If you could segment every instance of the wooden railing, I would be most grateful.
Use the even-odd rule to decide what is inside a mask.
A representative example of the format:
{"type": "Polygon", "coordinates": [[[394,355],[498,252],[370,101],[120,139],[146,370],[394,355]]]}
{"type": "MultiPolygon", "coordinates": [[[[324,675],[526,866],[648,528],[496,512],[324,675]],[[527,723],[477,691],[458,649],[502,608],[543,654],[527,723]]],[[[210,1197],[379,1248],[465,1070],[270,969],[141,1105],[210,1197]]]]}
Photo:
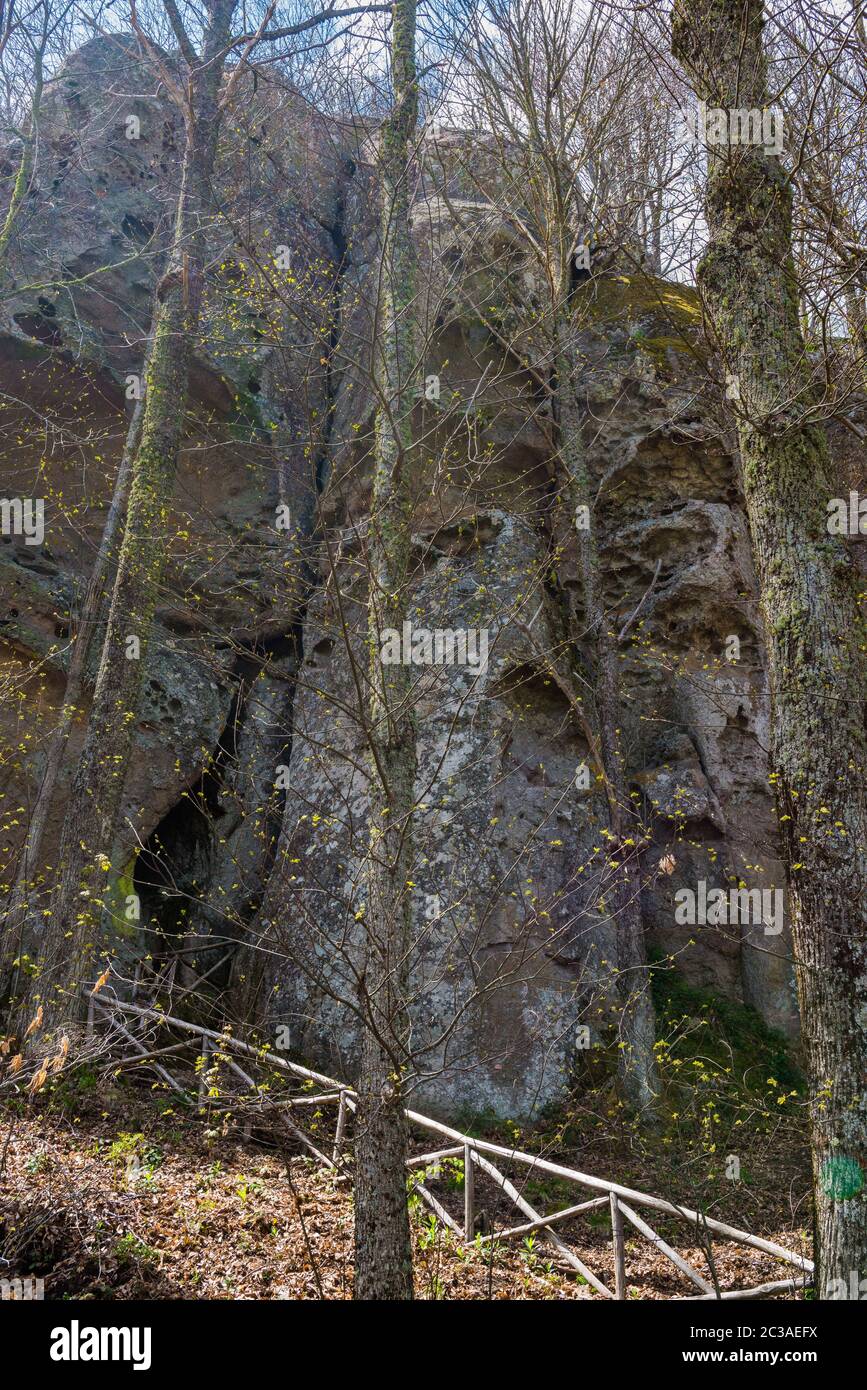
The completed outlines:
{"type": "MultiPolygon", "coordinates": [[[[631,1225],[694,1286],[695,1292],[680,1297],[696,1299],[755,1299],[802,1291],[812,1284],[813,1263],[807,1258],[765,1238],[744,1231],[689,1208],[512,1147],[473,1137],[409,1108],[404,1112],[409,1125],[448,1141],[445,1146],[407,1158],[414,1189],[445,1227],[465,1241],[504,1242],[538,1232],[555,1249],[557,1258],[575,1270],[602,1298],[627,1298],[625,1222],[631,1225]],[[714,1236],[755,1249],[796,1268],[797,1276],[740,1289],[722,1289],[717,1281],[711,1243],[714,1236]],[[610,1209],[614,1268],[614,1290],[607,1287],[553,1229],[582,1215],[606,1207],[610,1209]],[[597,1194],[588,1200],[545,1214],[538,1212],[492,1160],[496,1160],[555,1177],[597,1194]],[[502,1230],[476,1235],[475,1170],[486,1175],[527,1220],[502,1230]],[[683,1221],[704,1251],[711,1279],[694,1268],[634,1209],[637,1205],[683,1221]],[[427,1187],[425,1170],[445,1159],[463,1156],[463,1223],[458,1222],[427,1187]]],[[[166,1083],[189,1099],[196,1100],[156,1058],[184,1047],[150,1049],[120,1021],[119,1014],[151,1022],[189,1036],[189,1046],[197,1045],[200,1104],[206,1100],[208,1059],[215,1050],[226,1058],[229,1069],[255,1094],[259,1106],[274,1109],[282,1126],[324,1166],[349,1172],[344,1155],[349,1117],[356,1111],[356,1094],[351,1086],[258,1046],[150,1008],[106,995],[92,996],[92,1015],[103,1016],[134,1051],[131,1061],[152,1066],[166,1083]],[[276,1067],[288,1075],[321,1088],[315,1095],[304,1094],[273,1101],[235,1058],[240,1056],[276,1067]],[[288,1115],[293,1109],[334,1104],[336,1111],[334,1138],[327,1154],[288,1115]]]]}

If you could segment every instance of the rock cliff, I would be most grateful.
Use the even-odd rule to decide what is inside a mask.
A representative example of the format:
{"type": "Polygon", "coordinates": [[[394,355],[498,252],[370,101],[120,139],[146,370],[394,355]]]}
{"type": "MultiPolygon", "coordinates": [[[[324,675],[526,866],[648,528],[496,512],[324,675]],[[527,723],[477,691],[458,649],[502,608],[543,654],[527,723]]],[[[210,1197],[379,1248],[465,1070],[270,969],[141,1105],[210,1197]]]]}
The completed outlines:
{"type": "MultiPolygon", "coordinates": [[[[367,131],[318,116],[272,76],[245,90],[222,139],[204,317],[169,534],[152,539],[170,555],[125,793],[112,893],[141,899],[141,922],[125,928],[124,949],[156,970],[179,940],[229,1012],[267,1000],[267,1022],[305,1055],[350,1072],[358,1047],[351,1005],[363,934],[366,777],[358,693],[366,664],[364,547],[372,400],[364,365],[375,318],[375,178],[367,131]]],[[[564,605],[577,586],[572,554],[552,499],[532,333],[534,286],[494,193],[485,199],[485,157],[453,132],[431,132],[422,149],[414,218],[424,289],[419,314],[428,392],[419,400],[412,625],[487,634],[486,663],[418,668],[418,800],[413,1036],[428,1100],[520,1113],[563,1092],[587,1039],[604,1035],[614,930],[605,910],[605,801],[570,693],[551,660],[564,646],[564,605]]],[[[607,605],[620,642],[630,783],[645,828],[643,905],[649,949],[695,984],[753,1005],[770,1024],[792,1032],[796,1016],[785,930],[676,925],[673,896],[680,886],[783,886],[767,760],[769,700],[750,548],[733,456],[701,363],[699,308],[691,289],[655,279],[613,256],[593,282],[580,287],[587,443],[599,485],[607,605]]],[[[62,698],[69,641],[111,493],[141,363],[177,178],[179,122],[126,42],[95,39],[74,55],[47,89],[37,177],[15,237],[0,325],[0,494],[45,499],[45,543],[2,537],[3,757],[3,855],[10,866],[40,777],[40,748],[62,698]]],[[[63,808],[62,786],[50,831],[44,878],[49,882],[63,808]]],[[[577,691],[592,718],[593,689],[577,691]]]]}

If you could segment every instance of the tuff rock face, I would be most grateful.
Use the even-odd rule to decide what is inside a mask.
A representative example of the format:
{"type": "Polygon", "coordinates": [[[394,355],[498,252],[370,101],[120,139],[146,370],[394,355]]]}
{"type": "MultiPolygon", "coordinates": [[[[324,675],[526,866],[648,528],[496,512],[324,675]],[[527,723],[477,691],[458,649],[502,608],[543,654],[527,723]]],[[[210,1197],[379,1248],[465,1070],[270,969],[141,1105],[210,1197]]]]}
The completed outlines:
{"type": "MultiPolygon", "coordinates": [[[[126,788],[115,894],[140,893],[143,915],[132,949],[158,961],[178,935],[213,940],[194,957],[230,1011],[267,999],[267,1030],[284,1024],[298,1052],[347,1075],[358,1055],[351,1003],[363,956],[366,767],[358,698],[367,664],[364,546],[372,401],[361,362],[373,326],[376,251],[374,177],[363,138],[337,123],[318,121],[273,83],[245,94],[223,137],[205,315],[191,393],[192,423],[178,474],[167,569],[126,788]],[[292,253],[275,289],[273,255],[278,244],[292,253]],[[282,503],[290,530],[274,525],[282,503]],[[322,524],[311,533],[317,493],[322,524]]],[[[589,788],[576,786],[576,767],[590,756],[571,702],[546,655],[562,649],[565,603],[577,587],[571,550],[549,492],[544,415],[531,371],[504,352],[483,306],[498,305],[513,340],[535,287],[512,248],[510,230],[462,174],[468,152],[448,133],[428,140],[414,218],[425,294],[425,371],[439,377],[439,396],[420,403],[411,620],[415,626],[487,633],[487,663],[417,668],[418,797],[413,1034],[427,1103],[521,1113],[562,1093],[580,1057],[580,1023],[602,1034],[615,940],[605,909],[605,802],[593,769],[589,788]]],[[[698,311],[690,291],[613,268],[589,290],[583,335],[588,447],[601,482],[607,602],[618,634],[626,700],[624,740],[634,796],[650,833],[643,851],[647,943],[695,984],[751,1004],[774,1026],[793,1031],[796,1017],[786,932],[676,925],[673,896],[680,886],[783,886],[767,764],[769,701],[749,544],[734,462],[691,356],[698,311]]],[[[146,71],[116,41],[94,40],[73,57],[48,90],[38,176],[14,244],[12,292],[2,302],[2,496],[46,498],[45,543],[2,538],[2,659],[7,682],[39,663],[38,698],[4,701],[4,857],[10,862],[40,775],[40,743],[62,699],[67,637],[105,517],[168,228],[181,131],[146,71]],[[140,138],[126,139],[128,115],[138,115],[140,138]]],[[[62,787],[45,862],[52,865],[62,813],[62,787]]],[[[592,717],[593,689],[578,691],[592,717]]]]}

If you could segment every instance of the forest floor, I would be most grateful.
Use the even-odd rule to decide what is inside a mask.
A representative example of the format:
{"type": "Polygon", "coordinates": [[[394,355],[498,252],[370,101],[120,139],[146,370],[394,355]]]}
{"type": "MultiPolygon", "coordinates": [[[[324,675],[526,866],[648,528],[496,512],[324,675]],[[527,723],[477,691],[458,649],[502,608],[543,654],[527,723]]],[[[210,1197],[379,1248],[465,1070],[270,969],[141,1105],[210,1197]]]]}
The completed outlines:
{"type": "MultiPolygon", "coordinates": [[[[342,1299],[352,1297],[352,1205],[350,1185],[296,1151],[282,1153],[231,1128],[209,1129],[208,1118],[173,1108],[165,1096],[103,1077],[96,1086],[0,1105],[0,1278],[42,1276],[46,1299],[342,1299]]],[[[567,1130],[527,1130],[512,1142],[588,1172],[692,1207],[809,1255],[809,1177],[805,1150],[791,1129],[739,1133],[740,1182],[725,1177],[726,1156],[671,1145],[667,1136],[649,1142],[613,1122],[587,1117],[567,1130]]],[[[411,1203],[417,1292],[420,1299],[554,1299],[599,1297],[540,1236],[504,1243],[465,1242],[442,1227],[416,1196],[411,1203]]],[[[698,1292],[645,1238],[627,1224],[626,1268],[629,1298],[664,1299],[698,1292]]],[[[747,1287],[788,1277],[795,1271],[773,1257],[730,1242],[714,1241],[713,1255],[721,1288],[747,1287]]],[[[602,1207],[558,1229],[578,1256],[611,1288],[614,1280],[609,1212],[602,1207]]],[[[587,1191],[513,1166],[509,1171],[529,1202],[547,1212],[587,1199],[587,1191]]],[[[483,1174],[476,1175],[476,1204],[484,1230],[502,1230],[526,1220],[483,1174]]],[[[686,1225],[644,1209],[641,1214],[700,1272],[709,1277],[707,1261],[686,1225]]],[[[461,1165],[448,1160],[424,1178],[427,1186],[460,1223],[463,1211],[461,1165]]],[[[411,1152],[431,1149],[429,1134],[411,1152]]],[[[502,1130],[483,1131],[502,1143],[502,1130]]]]}

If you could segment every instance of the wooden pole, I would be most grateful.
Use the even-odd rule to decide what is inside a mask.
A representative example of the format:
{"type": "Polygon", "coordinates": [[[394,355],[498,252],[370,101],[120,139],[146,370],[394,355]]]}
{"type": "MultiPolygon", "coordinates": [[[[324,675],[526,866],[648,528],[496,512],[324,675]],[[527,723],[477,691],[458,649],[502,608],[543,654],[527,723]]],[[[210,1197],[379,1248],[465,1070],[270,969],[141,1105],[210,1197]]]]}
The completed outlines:
{"type": "Polygon", "coordinates": [[[449,1229],[460,1238],[463,1239],[463,1232],[458,1224],[425,1186],[422,1182],[418,1182],[414,1185],[414,1189],[434,1212],[438,1219],[449,1229]]]}
{"type": "Polygon", "coordinates": [[[347,1099],[345,1090],[341,1088],[332,1158],[334,1165],[338,1163],[343,1146],[347,1112],[347,1099]]]}
{"type": "Polygon", "coordinates": [[[626,1300],[625,1242],[622,1215],[617,1195],[612,1192],[609,1196],[611,1211],[615,1282],[615,1300],[626,1300]]]}
{"type": "Polygon", "coordinates": [[[329,1094],[297,1096],[282,1098],[274,1103],[290,1108],[300,1108],[312,1106],[318,1106],[337,1102],[341,1099],[338,1093],[329,1094]]]}
{"type": "MultiPolygon", "coordinates": [[[[802,1279],[792,1279],[767,1283],[756,1287],[722,1292],[718,1295],[720,1300],[730,1301],[760,1299],[772,1297],[779,1293],[801,1293],[813,1283],[812,1277],[806,1276],[802,1279]]],[[[708,1301],[717,1299],[717,1294],[714,1292],[709,1294],[697,1295],[676,1295],[671,1301],[708,1301]]]]}
{"type": "MultiPolygon", "coordinates": [[[[543,1228],[545,1239],[555,1246],[564,1260],[577,1270],[586,1281],[606,1298],[614,1297],[608,1289],[564,1242],[551,1230],[543,1228]]],[[[521,1195],[511,1182],[491,1163],[477,1154],[476,1159],[478,1166],[492,1177],[523,1213],[533,1221],[540,1221],[540,1215],[521,1195]]]]}
{"type": "Polygon", "coordinates": [[[473,1151],[468,1144],[464,1148],[464,1235],[468,1241],[473,1241],[475,1232],[473,1151]]]}
{"type": "MultiPolygon", "coordinates": [[[[140,1055],[116,1058],[102,1065],[100,1069],[100,1074],[116,1071],[122,1068],[146,1064],[153,1059],[162,1056],[177,1054],[197,1045],[194,1039],[188,1038],[178,1043],[148,1051],[143,1049],[140,1055]]],[[[116,1027],[116,1019],[114,1023],[116,1027]]]]}
{"type": "Polygon", "coordinates": [[[693,1283],[702,1290],[702,1293],[715,1297],[715,1289],[700,1275],[629,1206],[621,1200],[619,1204],[621,1211],[632,1224],[693,1283]]]}
{"type": "MultiPolygon", "coordinates": [[[[272,1107],[277,1115],[283,1128],[311,1152],[322,1163],[330,1169],[335,1166],[331,1159],[319,1149],[299,1127],[295,1126],[278,1104],[272,1107]]],[[[259,1108],[264,1110],[266,1102],[264,1096],[253,1078],[229,1057],[226,1065],[237,1075],[256,1093],[259,1108]]],[[[223,1041],[231,1041],[227,1038],[223,1041]]]]}
{"type": "Polygon", "coordinates": [[[530,1233],[569,1220],[586,1211],[608,1205],[608,1197],[590,1199],[592,1200],[570,1207],[521,1225],[478,1237],[480,1242],[501,1241],[530,1233]]]}
{"type": "MultiPolygon", "coordinates": [[[[483,1154],[504,1158],[605,1194],[614,1193],[625,1199],[680,1218],[689,1224],[709,1230],[720,1236],[762,1251],[795,1266],[808,1275],[813,1274],[813,1261],[773,1242],[697,1213],[691,1209],[610,1181],[598,1178],[539,1157],[479,1139],[472,1139],[472,1145],[479,1165],[483,1154]]],[[[355,1111],[354,1092],[340,1081],[238,1039],[230,1039],[227,1044],[262,1062],[267,1062],[296,1076],[315,1081],[336,1091],[345,1089],[348,1110],[355,1111]]],[[[170,1026],[204,1037],[211,1036],[219,1041],[221,1035],[159,1011],[113,999],[103,1007],[153,1019],[163,1026],[170,1026]]],[[[468,1142],[468,1136],[443,1123],[408,1109],[404,1114],[410,1123],[462,1146],[468,1142]]],[[[540,1219],[538,1213],[524,1209],[525,1214],[531,1214],[533,1220],[540,1219]]]]}
{"type": "MultiPolygon", "coordinates": [[[[118,1031],[139,1054],[147,1054],[148,1049],[141,1044],[137,1038],[121,1024],[112,1011],[112,1004],[108,1002],[94,999],[95,1006],[110,1016],[110,1026],[118,1031]]],[[[169,1072],[158,1063],[147,1061],[170,1087],[187,1100],[191,1099],[188,1093],[183,1089],[169,1072]]]]}
{"type": "Polygon", "coordinates": [[[463,1154],[464,1145],[450,1147],[411,1156],[406,1161],[406,1165],[411,1168],[422,1167],[448,1157],[453,1157],[463,1154]]]}

